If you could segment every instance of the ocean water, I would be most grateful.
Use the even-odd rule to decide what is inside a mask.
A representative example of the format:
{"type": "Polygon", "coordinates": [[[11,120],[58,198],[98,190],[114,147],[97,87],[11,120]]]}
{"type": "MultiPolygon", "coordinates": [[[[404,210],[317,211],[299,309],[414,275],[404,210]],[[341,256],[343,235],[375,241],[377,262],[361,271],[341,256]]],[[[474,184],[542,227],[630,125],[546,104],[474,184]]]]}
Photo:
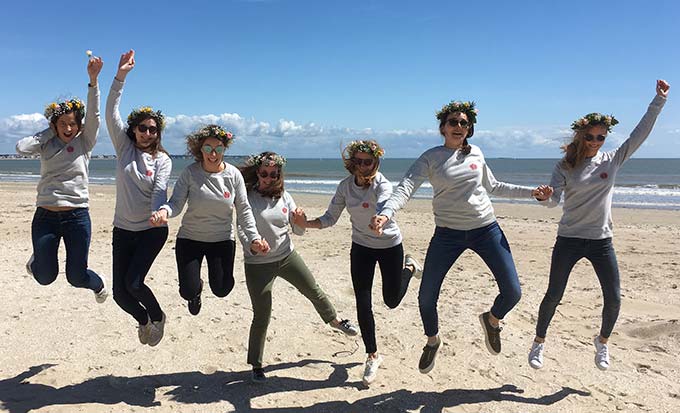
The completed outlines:
{"type": "MultiPolygon", "coordinates": [[[[630,159],[618,173],[613,200],[615,207],[680,210],[680,159],[630,159]]],[[[322,194],[332,196],[338,184],[347,174],[340,159],[289,159],[285,169],[286,187],[290,192],[322,194]]],[[[550,177],[557,159],[503,159],[486,159],[496,178],[500,181],[522,185],[535,186],[549,183],[550,177]]],[[[40,160],[30,159],[0,159],[0,181],[23,182],[37,182],[40,174],[40,160]]],[[[93,159],[90,164],[90,182],[100,184],[115,184],[115,159],[93,159]]],[[[384,159],[381,163],[381,171],[395,186],[415,159],[384,159]]],[[[173,171],[171,179],[174,182],[183,169],[193,161],[189,159],[175,158],[173,162],[173,171]]],[[[415,194],[415,198],[432,198],[432,189],[426,181],[415,194]]],[[[531,200],[513,200],[498,198],[491,198],[496,202],[531,203],[531,200]]],[[[239,165],[244,158],[226,158],[229,163],[239,165]]]]}

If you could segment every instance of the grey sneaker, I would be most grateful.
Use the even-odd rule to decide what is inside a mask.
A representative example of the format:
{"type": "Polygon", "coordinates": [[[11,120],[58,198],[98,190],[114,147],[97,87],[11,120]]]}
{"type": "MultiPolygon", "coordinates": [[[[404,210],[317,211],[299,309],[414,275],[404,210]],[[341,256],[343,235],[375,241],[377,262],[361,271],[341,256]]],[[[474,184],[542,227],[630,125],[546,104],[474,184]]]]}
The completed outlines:
{"type": "Polygon", "coordinates": [[[95,298],[97,303],[101,303],[100,304],[105,302],[109,295],[109,293],[105,286],[103,286],[101,290],[98,292],[94,292],[95,298]]]}
{"type": "Polygon", "coordinates": [[[150,330],[148,344],[150,346],[155,346],[162,340],[164,333],[164,327],[166,320],[166,316],[163,312],[161,321],[151,321],[147,324],[150,325],[150,330]]]}
{"type": "Polygon", "coordinates": [[[151,324],[152,323],[148,322],[145,324],[139,324],[138,327],[138,336],[140,343],[145,345],[148,344],[149,340],[150,330],[151,324]]]}
{"type": "Polygon", "coordinates": [[[372,358],[369,356],[366,361],[362,381],[364,385],[368,386],[376,379],[379,367],[383,361],[382,355],[381,357],[379,354],[377,358],[372,358]]]}
{"type": "Polygon", "coordinates": [[[33,276],[33,272],[31,266],[34,261],[34,255],[32,254],[27,262],[25,266],[26,268],[27,273],[32,276],[33,276]]]}
{"type": "Polygon", "coordinates": [[[419,361],[419,371],[424,374],[429,373],[433,368],[435,364],[435,361],[438,350],[442,343],[441,339],[438,336],[436,346],[427,345],[423,348],[423,352],[419,361]]]}
{"type": "Polygon", "coordinates": [[[609,356],[608,345],[601,343],[599,339],[599,335],[594,338],[594,343],[596,350],[595,359],[595,363],[599,370],[607,370],[610,366],[610,360],[609,356]]]}
{"type": "Polygon", "coordinates": [[[413,277],[417,279],[421,279],[422,277],[422,267],[417,260],[413,258],[410,254],[406,254],[405,257],[405,266],[412,266],[414,269],[413,273],[413,277]]]}
{"type": "Polygon", "coordinates": [[[349,336],[354,336],[358,335],[359,330],[358,330],[357,326],[351,323],[348,319],[345,319],[340,321],[338,325],[336,326],[330,323],[329,324],[332,328],[336,329],[342,332],[346,335],[349,336]]]}
{"type": "Polygon", "coordinates": [[[535,369],[541,369],[543,366],[543,361],[544,343],[540,343],[533,341],[528,357],[528,361],[530,366],[535,369]]]}
{"type": "Polygon", "coordinates": [[[503,329],[500,327],[495,327],[490,324],[489,320],[490,312],[484,312],[486,313],[480,314],[479,319],[485,335],[485,342],[487,349],[490,353],[494,355],[498,355],[501,351],[501,344],[500,333],[503,329]]]}

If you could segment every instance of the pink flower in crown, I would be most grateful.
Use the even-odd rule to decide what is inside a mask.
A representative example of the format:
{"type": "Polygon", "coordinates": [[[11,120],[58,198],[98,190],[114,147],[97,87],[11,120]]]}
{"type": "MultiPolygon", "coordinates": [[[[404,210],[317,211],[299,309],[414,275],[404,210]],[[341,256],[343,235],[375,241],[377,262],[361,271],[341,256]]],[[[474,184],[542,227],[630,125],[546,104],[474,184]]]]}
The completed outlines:
{"type": "Polygon", "coordinates": [[[233,138],[233,134],[230,132],[226,132],[227,139],[231,139],[233,138]]]}

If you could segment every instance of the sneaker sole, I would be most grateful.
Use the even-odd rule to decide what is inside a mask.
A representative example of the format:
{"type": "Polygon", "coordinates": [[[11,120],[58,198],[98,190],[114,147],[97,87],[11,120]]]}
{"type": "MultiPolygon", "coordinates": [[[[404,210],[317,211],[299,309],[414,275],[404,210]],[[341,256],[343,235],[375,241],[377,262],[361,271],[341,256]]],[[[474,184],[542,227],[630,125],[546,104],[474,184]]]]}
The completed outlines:
{"type": "Polygon", "coordinates": [[[491,347],[487,332],[486,326],[484,321],[483,314],[480,314],[479,319],[484,335],[485,339],[485,344],[488,351],[493,355],[499,355],[500,353],[501,352],[497,352],[491,347]]]}
{"type": "Polygon", "coordinates": [[[542,363],[541,365],[537,365],[533,364],[530,360],[529,363],[530,367],[536,370],[539,370],[543,368],[543,367],[542,363]]]}

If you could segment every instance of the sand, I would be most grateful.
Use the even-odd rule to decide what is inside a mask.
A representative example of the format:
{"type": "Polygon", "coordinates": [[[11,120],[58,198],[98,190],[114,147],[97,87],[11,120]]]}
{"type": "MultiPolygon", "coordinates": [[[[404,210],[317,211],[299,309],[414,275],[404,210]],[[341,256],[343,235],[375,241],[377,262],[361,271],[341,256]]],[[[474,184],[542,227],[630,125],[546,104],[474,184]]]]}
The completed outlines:
{"type": "MultiPolygon", "coordinates": [[[[264,384],[250,383],[250,367],[245,363],[247,335],[252,314],[244,278],[240,246],[235,265],[236,286],[229,296],[221,299],[204,292],[201,314],[191,317],[179,294],[173,247],[179,220],[172,220],[169,240],[146,278],[168,316],[165,339],[155,348],[138,344],[135,322],[110,299],[97,305],[91,292],[69,286],[63,273],[64,250],[60,250],[61,274],[51,286],[40,286],[23,268],[31,252],[30,230],[35,198],[35,185],[2,183],[0,189],[1,274],[0,309],[0,412],[136,412],[140,411],[223,412],[227,411],[286,412],[531,412],[680,411],[680,256],[680,211],[615,209],[615,242],[622,279],[622,311],[610,343],[612,366],[606,373],[595,368],[592,340],[599,330],[602,301],[598,281],[589,263],[581,261],[572,272],[570,283],[549,330],[544,369],[537,371],[528,367],[527,352],[532,340],[538,307],[547,286],[550,255],[561,210],[531,205],[495,204],[496,215],[510,242],[524,291],[522,300],[505,319],[502,354],[494,356],[486,351],[477,317],[489,309],[497,290],[489,269],[469,250],[456,262],[445,280],[439,303],[441,336],[444,343],[431,374],[420,374],[416,366],[425,341],[417,305],[418,280],[414,280],[400,307],[391,311],[382,303],[379,276],[373,290],[379,352],[385,357],[377,379],[368,389],[360,383],[365,355],[360,337],[348,338],[324,325],[310,304],[285,281],[277,280],[265,358],[268,381],[264,384]]],[[[349,271],[350,226],[346,212],[333,229],[308,231],[303,237],[294,236],[294,243],[343,318],[357,319],[349,271]]],[[[111,235],[115,187],[110,186],[91,185],[92,241],[89,266],[104,276],[108,287],[111,282],[111,235]]],[[[396,217],[404,235],[404,248],[422,262],[434,227],[430,202],[415,199],[396,217]]],[[[311,218],[324,212],[330,197],[293,194],[311,218]]]]}

